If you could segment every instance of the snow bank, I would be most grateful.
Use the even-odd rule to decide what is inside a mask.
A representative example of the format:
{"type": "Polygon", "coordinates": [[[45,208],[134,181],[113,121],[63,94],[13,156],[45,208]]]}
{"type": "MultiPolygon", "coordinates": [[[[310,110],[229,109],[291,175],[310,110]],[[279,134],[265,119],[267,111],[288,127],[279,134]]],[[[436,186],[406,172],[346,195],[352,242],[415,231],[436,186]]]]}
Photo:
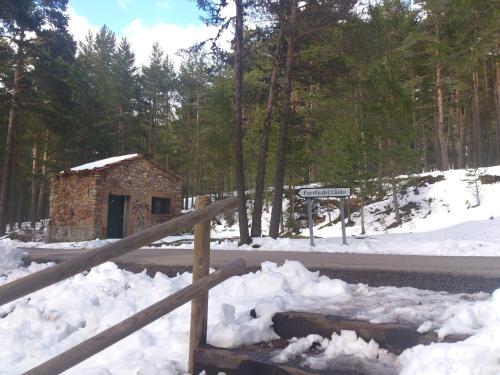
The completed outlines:
{"type": "Polygon", "coordinates": [[[17,248],[14,241],[7,239],[0,239],[0,276],[9,272],[19,267],[22,263],[21,259],[24,253],[17,248]]]}
{"type": "MultiPolygon", "coordinates": [[[[157,301],[190,284],[192,275],[187,272],[171,279],[158,272],[153,279],[144,273],[136,274],[121,270],[113,263],[106,263],[85,274],[78,275],[4,306],[0,307],[0,362],[6,374],[18,374],[54,356],[122,320],[157,301]]],[[[351,298],[349,285],[339,280],[332,280],[307,271],[299,262],[288,262],[281,268],[271,263],[263,264],[262,271],[229,279],[210,292],[208,326],[208,342],[225,348],[277,338],[272,328],[272,315],[277,311],[295,306],[307,307],[311,303],[338,304],[351,298]],[[255,308],[259,317],[255,319],[250,316],[250,310],[255,308]]],[[[183,306],[74,368],[70,373],[100,373],[127,374],[141,372],[174,374],[186,372],[189,334],[190,304],[183,306]]],[[[49,266],[33,264],[26,268],[19,268],[0,279],[2,284],[49,266]]]]}
{"type": "Polygon", "coordinates": [[[138,154],[127,154],[129,155],[124,155],[112,157],[92,162],[77,166],[70,169],[73,172],[96,169],[97,168],[101,168],[107,165],[119,162],[128,159],[133,158],[138,156],[138,154]]]}
{"type": "Polygon", "coordinates": [[[500,289],[497,289],[489,300],[465,303],[449,307],[445,314],[446,320],[444,324],[438,331],[440,337],[454,333],[473,334],[470,338],[461,342],[451,344],[447,343],[437,343],[426,346],[420,345],[407,350],[400,355],[398,361],[402,366],[402,375],[424,374],[434,375],[471,374],[500,374],[500,289]]]}
{"type": "MultiPolygon", "coordinates": [[[[208,343],[228,348],[277,338],[272,328],[272,316],[278,311],[307,311],[322,312],[375,322],[404,321],[439,329],[440,334],[459,332],[476,333],[473,337],[463,343],[453,344],[453,350],[464,350],[477,368],[493,363],[495,350],[500,353],[499,305],[500,291],[489,298],[488,294],[460,295],[405,288],[384,287],[372,288],[362,284],[352,285],[308,271],[301,263],[289,261],[280,267],[270,262],[263,263],[261,271],[231,278],[210,291],[208,323],[208,343]],[[257,319],[250,315],[251,309],[256,311],[257,319]],[[483,363],[480,355],[485,352],[483,363]]],[[[56,355],[128,317],[191,283],[192,275],[187,272],[170,278],[160,273],[151,278],[144,273],[136,274],[122,270],[112,263],[106,263],[6,305],[0,307],[0,360],[3,375],[18,374],[56,355]]],[[[73,374],[120,374],[141,373],[182,374],[186,372],[189,334],[190,305],[186,304],[67,372],[73,374]]],[[[343,333],[326,340],[321,340],[323,351],[309,366],[327,366],[329,359],[350,353],[354,356],[379,361],[383,353],[374,342],[366,343],[351,333],[343,333]]],[[[455,360],[445,343],[406,351],[401,363],[407,371],[426,362],[420,358],[441,358],[448,363],[461,363],[461,358],[455,360]],[[427,353],[428,348],[437,348],[431,354],[427,353]],[[449,355],[439,354],[441,349],[449,355]]],[[[0,255],[1,265],[8,264],[8,271],[0,277],[1,285],[52,265],[32,263],[29,267],[18,267],[20,254],[11,248],[0,255]]],[[[283,358],[299,354],[307,344],[301,341],[284,353],[283,358]]],[[[5,240],[0,243],[5,248],[11,242],[5,240]]],[[[319,338],[309,337],[309,342],[318,342],[319,338]]]]}
{"type": "Polygon", "coordinates": [[[209,305],[215,304],[220,305],[219,301],[223,299],[231,301],[231,305],[225,303],[219,308],[218,323],[208,329],[208,342],[215,346],[227,348],[269,340],[277,337],[272,328],[272,318],[275,312],[300,309],[319,304],[328,305],[342,304],[350,300],[352,295],[348,284],[340,280],[335,280],[307,270],[301,263],[293,261],[286,261],[284,265],[280,267],[270,261],[262,264],[262,271],[241,276],[224,283],[210,294],[209,305]],[[248,312],[254,308],[259,318],[253,319],[248,312]]]}

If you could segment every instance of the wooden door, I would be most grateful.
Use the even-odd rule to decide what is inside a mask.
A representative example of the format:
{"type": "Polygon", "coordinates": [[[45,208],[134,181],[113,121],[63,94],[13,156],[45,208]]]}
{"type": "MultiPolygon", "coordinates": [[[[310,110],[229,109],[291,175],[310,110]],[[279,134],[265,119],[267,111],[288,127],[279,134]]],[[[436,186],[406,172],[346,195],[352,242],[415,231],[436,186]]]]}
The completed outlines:
{"type": "Polygon", "coordinates": [[[109,194],[108,205],[107,230],[107,238],[123,238],[124,232],[124,219],[125,201],[126,197],[122,195],[113,195],[109,194]]]}

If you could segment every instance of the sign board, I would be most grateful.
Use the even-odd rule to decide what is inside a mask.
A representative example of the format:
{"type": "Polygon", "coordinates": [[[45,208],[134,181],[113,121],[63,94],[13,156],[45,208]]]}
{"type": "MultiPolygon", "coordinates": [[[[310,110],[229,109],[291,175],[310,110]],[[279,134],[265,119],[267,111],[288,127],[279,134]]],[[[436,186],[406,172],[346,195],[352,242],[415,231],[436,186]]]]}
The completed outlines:
{"type": "Polygon", "coordinates": [[[333,188],[304,188],[300,189],[297,193],[298,197],[307,198],[308,208],[308,219],[309,229],[310,245],[315,247],[314,240],[313,228],[312,215],[312,202],[313,198],[324,198],[333,197],[340,198],[340,211],[342,231],[342,241],[343,245],[347,245],[346,234],[345,222],[344,205],[345,205],[344,200],[351,195],[351,187],[338,188],[340,187],[335,187],[333,188]]]}
{"type": "Polygon", "coordinates": [[[297,195],[303,198],[325,198],[332,197],[343,198],[351,196],[351,188],[347,187],[348,188],[303,188],[298,191],[297,195]]]}

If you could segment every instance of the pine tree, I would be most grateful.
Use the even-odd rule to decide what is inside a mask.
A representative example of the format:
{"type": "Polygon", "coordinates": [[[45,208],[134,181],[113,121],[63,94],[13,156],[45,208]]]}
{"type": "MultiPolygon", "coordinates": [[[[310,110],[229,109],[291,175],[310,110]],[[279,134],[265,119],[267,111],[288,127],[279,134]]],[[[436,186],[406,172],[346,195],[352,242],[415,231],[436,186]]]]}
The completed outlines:
{"type": "Polygon", "coordinates": [[[31,0],[16,1],[12,0],[5,0],[0,8],[0,32],[3,36],[7,36],[12,44],[14,44],[17,51],[13,62],[14,74],[12,85],[10,111],[6,142],[4,164],[2,172],[2,180],[0,190],[0,235],[5,234],[5,229],[7,209],[7,194],[10,184],[12,171],[14,146],[14,135],[16,128],[16,119],[22,109],[22,104],[19,100],[21,92],[24,88],[22,80],[25,69],[26,60],[29,56],[31,44],[36,37],[32,39],[31,34],[39,35],[44,29],[63,30],[67,27],[67,17],[65,13],[67,0],[48,0],[43,2],[31,0]]]}

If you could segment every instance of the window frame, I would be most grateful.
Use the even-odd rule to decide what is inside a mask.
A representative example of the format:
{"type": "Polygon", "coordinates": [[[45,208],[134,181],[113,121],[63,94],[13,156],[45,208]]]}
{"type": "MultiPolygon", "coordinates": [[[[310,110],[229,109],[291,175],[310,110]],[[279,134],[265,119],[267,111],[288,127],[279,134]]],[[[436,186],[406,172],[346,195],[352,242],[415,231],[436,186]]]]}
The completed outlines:
{"type": "MultiPolygon", "coordinates": [[[[172,198],[170,197],[165,197],[152,195],[151,198],[151,209],[150,211],[151,215],[172,215],[172,198]],[[165,205],[167,210],[165,212],[161,211],[162,212],[154,212],[154,206],[155,208],[154,201],[156,200],[169,202],[165,205]]],[[[163,208],[163,204],[159,207],[163,208]]]]}

